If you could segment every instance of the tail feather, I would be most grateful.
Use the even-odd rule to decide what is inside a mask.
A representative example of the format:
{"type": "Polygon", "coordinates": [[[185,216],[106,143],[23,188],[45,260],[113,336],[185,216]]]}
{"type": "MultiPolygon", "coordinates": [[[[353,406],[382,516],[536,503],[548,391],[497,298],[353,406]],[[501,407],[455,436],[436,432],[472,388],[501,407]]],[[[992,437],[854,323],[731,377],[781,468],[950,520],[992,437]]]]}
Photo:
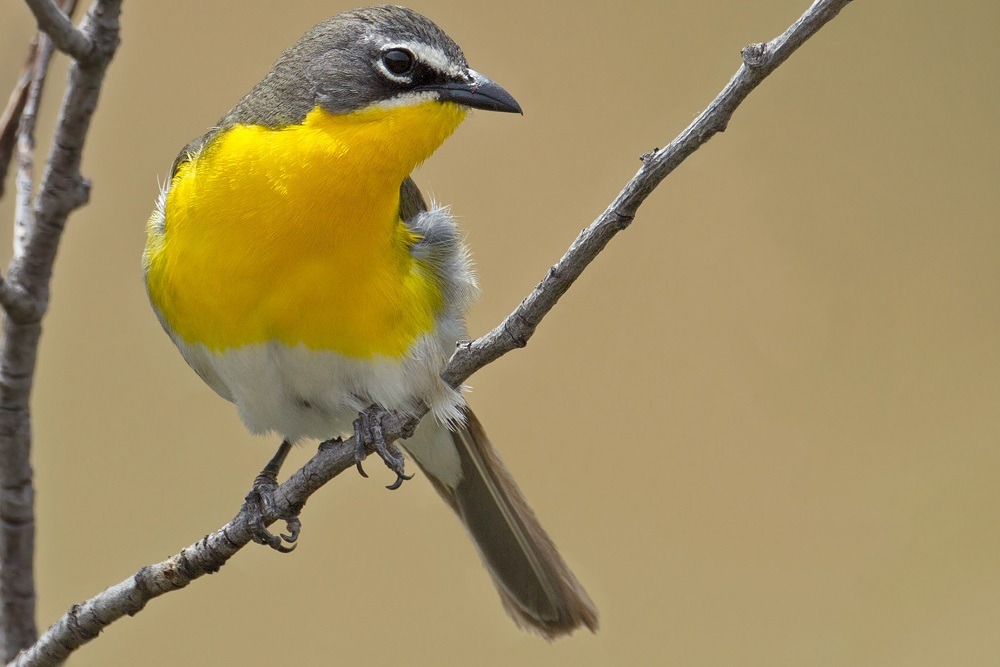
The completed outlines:
{"type": "Polygon", "coordinates": [[[534,631],[551,640],[584,626],[595,632],[598,626],[597,610],[587,594],[563,560],[555,546],[540,524],[496,452],[475,415],[466,407],[464,423],[451,432],[436,423],[422,423],[413,437],[402,444],[463,522],[470,533],[491,576],[507,611],[520,627],[534,631]]]}

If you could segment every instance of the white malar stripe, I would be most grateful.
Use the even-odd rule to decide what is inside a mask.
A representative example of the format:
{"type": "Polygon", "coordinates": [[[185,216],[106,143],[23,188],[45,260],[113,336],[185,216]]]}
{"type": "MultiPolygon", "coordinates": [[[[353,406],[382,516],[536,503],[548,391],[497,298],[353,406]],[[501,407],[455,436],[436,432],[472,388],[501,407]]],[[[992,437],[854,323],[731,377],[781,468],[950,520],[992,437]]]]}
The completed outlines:
{"type": "Polygon", "coordinates": [[[411,106],[415,106],[427,102],[437,100],[439,96],[437,92],[431,91],[422,91],[418,92],[406,92],[392,98],[374,103],[367,106],[359,111],[362,112],[374,109],[390,109],[411,106]]]}

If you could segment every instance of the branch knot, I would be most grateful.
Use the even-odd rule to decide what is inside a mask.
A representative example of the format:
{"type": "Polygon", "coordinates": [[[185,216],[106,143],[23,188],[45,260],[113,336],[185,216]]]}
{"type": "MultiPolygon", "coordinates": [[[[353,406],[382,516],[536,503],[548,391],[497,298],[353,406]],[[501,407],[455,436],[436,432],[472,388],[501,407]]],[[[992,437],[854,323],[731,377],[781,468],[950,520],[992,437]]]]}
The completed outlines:
{"type": "Polygon", "coordinates": [[[768,42],[749,44],[741,50],[741,54],[743,62],[748,68],[753,69],[759,68],[765,64],[769,57],[768,46],[768,42]]]}
{"type": "Polygon", "coordinates": [[[34,295],[19,285],[17,281],[13,279],[5,281],[0,277],[0,306],[12,320],[20,324],[29,324],[39,322],[44,314],[47,306],[44,299],[34,295]]]}
{"type": "Polygon", "coordinates": [[[89,629],[84,627],[79,620],[79,615],[82,608],[81,604],[73,604],[68,613],[67,623],[69,630],[75,638],[85,641],[91,640],[99,635],[100,630],[89,629]]]}
{"type": "MultiPolygon", "coordinates": [[[[674,168],[716,132],[723,130],[734,110],[767,75],[851,0],[816,0],[799,21],[775,41],[750,45],[742,50],[743,64],[740,71],[702,114],[669,145],[644,157],[643,162],[650,162],[624,188],[617,201],[575,240],[569,250],[536,288],[504,322],[477,341],[460,343],[442,375],[453,387],[515,347],[524,347],[540,321],[617,232],[629,226],[643,200],[674,168]],[[758,70],[748,76],[748,69],[758,70]]],[[[53,664],[52,656],[63,659],[94,635],[89,634],[126,615],[135,615],[151,600],[187,584],[192,578],[216,571],[232,555],[251,542],[251,529],[241,514],[235,520],[181,552],[179,556],[141,569],[134,575],[74,607],[13,663],[19,666],[53,664]],[[74,629],[83,622],[86,629],[74,629]]],[[[355,437],[339,446],[326,445],[302,468],[281,485],[286,503],[299,505],[323,484],[355,464],[355,437]]],[[[50,19],[50,28],[62,37],[58,42],[72,51],[81,41],[66,17],[52,12],[53,0],[27,0],[37,15],[50,19]]],[[[96,8],[86,26],[117,32],[116,19],[121,0],[96,0],[96,8]]],[[[103,70],[95,66],[73,70],[77,85],[99,90],[103,70]],[[80,77],[80,70],[93,69],[92,76],[80,77]]],[[[89,31],[98,49],[113,42],[89,31]]],[[[88,118],[96,96],[88,97],[88,118]]],[[[47,292],[39,292],[43,306],[47,300],[47,292]]],[[[402,430],[404,423],[395,421],[392,428],[402,430]]],[[[428,412],[424,405],[419,417],[428,412]]]]}
{"type": "Polygon", "coordinates": [[[615,218],[615,227],[620,231],[628,228],[635,218],[635,213],[624,213],[616,209],[612,209],[611,213],[615,218]]]}
{"type": "MultiPolygon", "coordinates": [[[[516,348],[523,348],[527,346],[527,340],[522,336],[512,331],[510,317],[504,322],[504,332],[516,348]]],[[[523,318],[518,317],[523,324],[523,318]]]]}

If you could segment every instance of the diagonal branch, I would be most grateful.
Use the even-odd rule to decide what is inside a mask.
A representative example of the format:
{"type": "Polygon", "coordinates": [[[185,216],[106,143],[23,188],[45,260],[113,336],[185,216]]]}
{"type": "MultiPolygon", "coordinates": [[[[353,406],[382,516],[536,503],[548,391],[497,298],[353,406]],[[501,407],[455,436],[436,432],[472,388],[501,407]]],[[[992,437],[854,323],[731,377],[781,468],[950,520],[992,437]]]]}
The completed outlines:
{"type": "MultiPolygon", "coordinates": [[[[736,108],[758,84],[787,59],[789,55],[845,7],[851,0],[817,0],[795,24],[774,40],[744,48],[741,68],[704,112],[669,145],[643,157],[643,165],[605,212],[580,234],[568,250],[530,294],[500,325],[477,341],[461,344],[441,376],[456,387],[472,374],[509,351],[525,345],[539,323],[592,260],[602,251],[612,237],[630,224],[640,204],[669,173],[717,132],[723,131],[736,108]]],[[[139,613],[148,601],[171,591],[186,587],[193,579],[218,571],[230,558],[252,540],[249,520],[242,509],[232,521],[163,562],[141,568],[136,574],[74,607],[47,630],[38,643],[20,654],[10,665],[30,666],[57,664],[120,617],[139,613]]],[[[333,441],[321,444],[315,456],[278,488],[274,511],[267,521],[296,513],[313,493],[337,475],[354,465],[355,438],[343,442],[333,441]]],[[[392,442],[411,430],[421,415],[411,417],[395,414],[383,424],[386,437],[392,442]]]]}
{"type": "Polygon", "coordinates": [[[773,41],[746,46],[742,52],[743,64],[719,95],[682,133],[666,146],[642,157],[643,165],[601,216],[581,233],[566,253],[549,271],[545,277],[510,315],[494,329],[474,342],[459,346],[443,374],[445,380],[456,387],[476,371],[514,349],[524,347],[539,323],[612,238],[631,223],[639,207],[656,186],[691,154],[716,134],[725,130],[736,108],[758,85],[812,35],[835,16],[850,0],[829,1],[817,0],[792,26],[773,41]]]}
{"type": "Polygon", "coordinates": [[[74,26],[68,15],[71,11],[66,13],[52,0],[25,0],[35,17],[40,31],[49,35],[59,50],[69,55],[79,62],[87,62],[94,54],[94,43],[91,38],[86,32],[74,26]]]}

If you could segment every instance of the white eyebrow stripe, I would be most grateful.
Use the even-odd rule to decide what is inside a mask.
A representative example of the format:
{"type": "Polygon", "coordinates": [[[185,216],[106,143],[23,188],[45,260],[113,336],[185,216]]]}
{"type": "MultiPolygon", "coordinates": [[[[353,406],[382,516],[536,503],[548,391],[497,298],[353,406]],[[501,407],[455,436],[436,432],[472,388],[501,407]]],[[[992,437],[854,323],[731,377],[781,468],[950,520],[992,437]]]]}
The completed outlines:
{"type": "Polygon", "coordinates": [[[405,49],[413,53],[417,60],[443,74],[451,76],[459,76],[464,74],[464,69],[453,62],[442,49],[419,42],[404,42],[387,45],[382,52],[396,48],[405,49]]]}

